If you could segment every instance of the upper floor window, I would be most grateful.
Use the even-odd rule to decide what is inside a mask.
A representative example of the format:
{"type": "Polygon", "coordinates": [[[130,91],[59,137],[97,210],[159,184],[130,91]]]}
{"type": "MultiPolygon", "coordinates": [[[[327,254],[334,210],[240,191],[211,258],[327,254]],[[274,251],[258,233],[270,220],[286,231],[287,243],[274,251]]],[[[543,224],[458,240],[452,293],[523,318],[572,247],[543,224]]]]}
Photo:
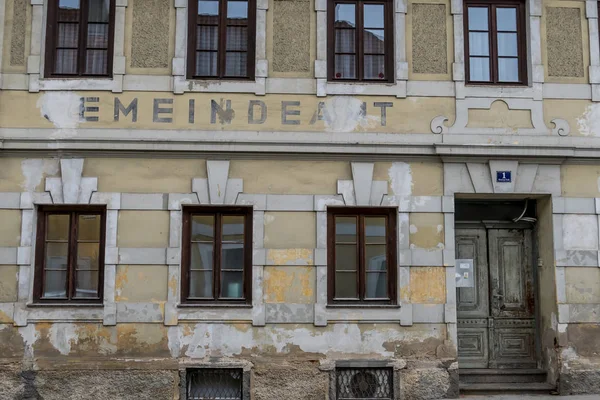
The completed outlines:
{"type": "Polygon", "coordinates": [[[115,10],[115,0],[49,0],[48,5],[47,32],[45,67],[46,77],[108,77],[112,75],[115,10]]]}
{"type": "Polygon", "coordinates": [[[495,1],[465,0],[465,7],[466,12],[465,23],[466,74],[468,83],[503,84],[523,84],[527,83],[525,21],[525,7],[523,2],[510,0],[495,1]]]}
{"type": "Polygon", "coordinates": [[[252,207],[206,207],[188,206],[183,209],[182,259],[182,303],[250,303],[251,299],[252,244],[252,207]]]}
{"type": "Polygon", "coordinates": [[[397,209],[390,208],[328,207],[328,298],[330,304],[355,304],[360,303],[383,304],[396,304],[396,244],[397,209]]]}
{"type": "Polygon", "coordinates": [[[105,220],[105,209],[101,207],[79,206],[40,206],[38,213],[35,266],[34,291],[34,297],[37,302],[46,302],[101,303],[103,290],[105,220]]]}
{"type": "Polygon", "coordinates": [[[188,55],[187,74],[189,79],[198,78],[208,79],[212,78],[235,79],[254,79],[255,69],[255,46],[256,4],[255,0],[190,0],[189,5],[188,55]]]}
{"type": "Polygon", "coordinates": [[[391,0],[378,1],[374,0],[328,0],[328,34],[329,50],[328,59],[329,79],[333,81],[358,81],[393,82],[394,77],[393,70],[393,4],[391,0]]]}

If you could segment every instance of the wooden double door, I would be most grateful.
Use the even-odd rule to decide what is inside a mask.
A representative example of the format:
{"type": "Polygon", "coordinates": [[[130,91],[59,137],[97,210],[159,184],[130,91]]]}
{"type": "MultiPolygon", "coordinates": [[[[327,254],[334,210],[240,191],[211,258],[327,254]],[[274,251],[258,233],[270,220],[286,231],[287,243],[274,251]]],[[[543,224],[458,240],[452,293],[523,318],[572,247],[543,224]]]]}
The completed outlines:
{"type": "Polygon", "coordinates": [[[472,287],[457,287],[458,347],[459,368],[536,368],[538,365],[534,279],[532,248],[532,230],[525,228],[513,229],[477,227],[456,227],[456,259],[473,259],[473,280],[472,287]]]}

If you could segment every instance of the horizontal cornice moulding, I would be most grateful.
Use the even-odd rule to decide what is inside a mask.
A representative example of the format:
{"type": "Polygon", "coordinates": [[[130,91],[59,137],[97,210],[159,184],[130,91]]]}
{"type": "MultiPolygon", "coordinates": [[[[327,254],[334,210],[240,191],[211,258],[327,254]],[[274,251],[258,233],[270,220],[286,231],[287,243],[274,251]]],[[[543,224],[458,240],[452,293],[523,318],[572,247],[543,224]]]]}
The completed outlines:
{"type": "Polygon", "coordinates": [[[0,128],[0,154],[5,155],[34,152],[44,154],[112,156],[118,155],[135,156],[149,153],[185,157],[194,157],[200,154],[204,157],[223,155],[233,158],[272,158],[282,154],[295,155],[300,158],[322,159],[341,158],[395,159],[399,156],[407,157],[456,158],[506,157],[518,159],[543,158],[563,159],[567,158],[597,160],[600,156],[600,138],[576,137],[509,135],[370,133],[326,133],[278,131],[268,132],[244,131],[205,131],[110,129],[77,129],[75,135],[57,139],[52,137],[56,130],[45,129],[0,128]],[[165,139],[166,133],[173,138],[165,139]]]}

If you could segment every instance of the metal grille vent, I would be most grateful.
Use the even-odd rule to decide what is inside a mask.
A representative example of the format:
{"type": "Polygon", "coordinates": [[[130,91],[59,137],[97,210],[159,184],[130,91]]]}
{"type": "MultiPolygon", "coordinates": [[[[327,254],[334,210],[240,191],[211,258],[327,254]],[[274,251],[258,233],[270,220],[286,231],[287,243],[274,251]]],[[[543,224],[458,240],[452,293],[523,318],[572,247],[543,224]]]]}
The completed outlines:
{"type": "Polygon", "coordinates": [[[196,369],[194,370],[188,370],[187,377],[187,400],[242,400],[242,379],[243,373],[241,369],[196,369]]]}
{"type": "Polygon", "coordinates": [[[358,399],[362,400],[379,399],[393,399],[392,368],[336,368],[337,382],[337,400],[354,400],[358,399]]]}

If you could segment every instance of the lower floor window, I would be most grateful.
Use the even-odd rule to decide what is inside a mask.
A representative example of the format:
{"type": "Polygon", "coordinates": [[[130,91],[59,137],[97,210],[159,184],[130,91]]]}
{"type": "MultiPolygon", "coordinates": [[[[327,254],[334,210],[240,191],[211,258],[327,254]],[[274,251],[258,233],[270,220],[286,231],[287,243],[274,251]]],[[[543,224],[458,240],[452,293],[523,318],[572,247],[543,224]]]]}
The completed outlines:
{"type": "Polygon", "coordinates": [[[337,368],[336,371],[337,400],[370,399],[388,399],[390,400],[394,398],[393,389],[393,368],[337,368]]]}
{"type": "Polygon", "coordinates": [[[243,396],[243,369],[218,369],[200,368],[198,369],[192,369],[187,371],[187,400],[242,400],[243,396]]]}

